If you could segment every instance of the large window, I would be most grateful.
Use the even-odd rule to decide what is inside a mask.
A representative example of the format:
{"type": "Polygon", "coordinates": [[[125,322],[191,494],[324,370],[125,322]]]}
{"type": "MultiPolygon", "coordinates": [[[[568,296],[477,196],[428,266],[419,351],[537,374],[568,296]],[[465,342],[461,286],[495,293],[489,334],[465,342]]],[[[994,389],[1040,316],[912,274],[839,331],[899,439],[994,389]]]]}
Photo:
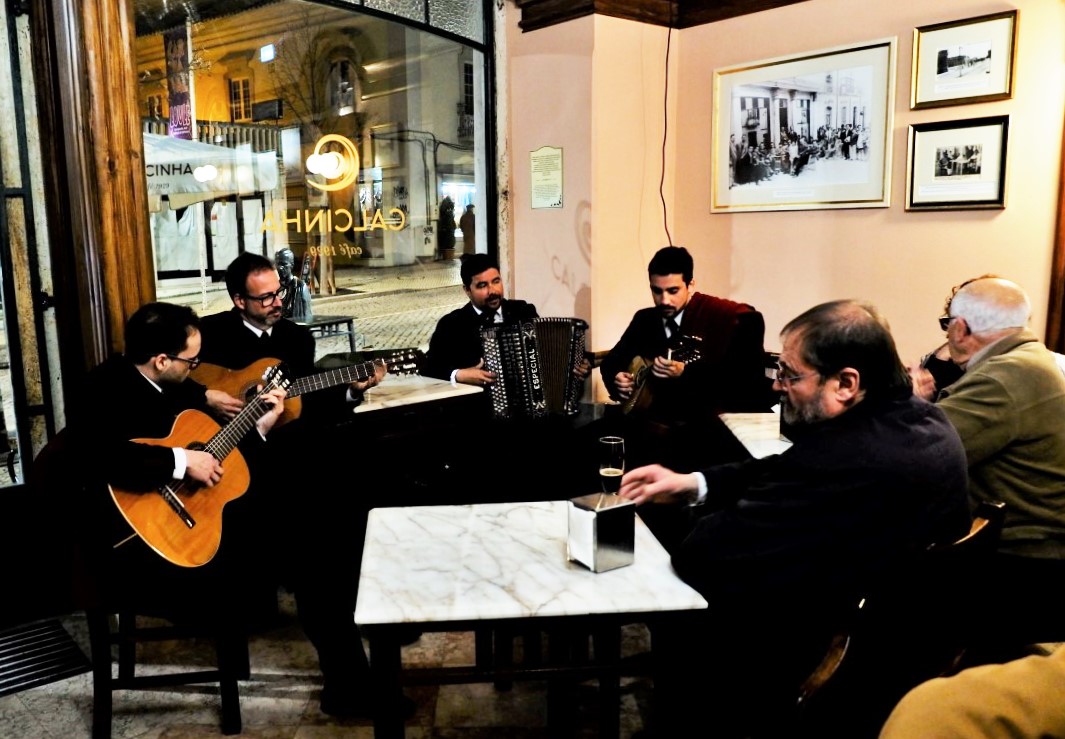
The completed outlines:
{"type": "MultiPolygon", "coordinates": [[[[458,276],[458,257],[466,247],[483,251],[496,248],[482,221],[466,245],[460,229],[441,239],[441,208],[474,204],[478,219],[489,211],[484,62],[479,4],[458,14],[429,0],[422,14],[392,20],[379,11],[293,0],[268,3],[194,0],[182,4],[190,16],[139,14],[137,48],[141,109],[159,113],[144,119],[146,175],[159,298],[189,304],[205,315],[231,307],[221,278],[228,263],[244,250],[273,257],[285,247],[295,254],[296,271],[311,286],[313,315],[353,317],[357,350],[425,349],[437,317],[466,301],[458,276]]],[[[349,336],[319,338],[318,356],[349,351],[349,336]]]]}

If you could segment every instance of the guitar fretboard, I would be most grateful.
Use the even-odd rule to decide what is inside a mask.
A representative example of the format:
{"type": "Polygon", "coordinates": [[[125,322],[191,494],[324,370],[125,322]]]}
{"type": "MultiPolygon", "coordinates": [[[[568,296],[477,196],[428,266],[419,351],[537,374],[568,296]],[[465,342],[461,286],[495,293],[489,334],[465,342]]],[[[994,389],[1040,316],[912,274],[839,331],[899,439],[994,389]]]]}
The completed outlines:
{"type": "Polygon", "coordinates": [[[292,382],[288,390],[287,397],[294,397],[304,393],[358,381],[363,381],[375,374],[376,362],[370,361],[299,378],[292,382]]]}
{"type": "Polygon", "coordinates": [[[205,444],[205,451],[210,452],[217,460],[223,460],[228,456],[257,421],[268,412],[271,406],[261,398],[270,388],[280,385],[278,372],[273,379],[222,428],[205,444]]]}

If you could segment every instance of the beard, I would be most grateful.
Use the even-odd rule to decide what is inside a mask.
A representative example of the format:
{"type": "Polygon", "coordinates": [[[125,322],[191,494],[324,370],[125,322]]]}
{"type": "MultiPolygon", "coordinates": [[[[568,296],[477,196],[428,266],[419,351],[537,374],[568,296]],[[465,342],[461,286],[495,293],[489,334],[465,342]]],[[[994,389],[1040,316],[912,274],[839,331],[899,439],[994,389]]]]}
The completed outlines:
{"type": "Polygon", "coordinates": [[[823,386],[820,392],[808,402],[798,406],[792,403],[786,393],[781,395],[781,414],[784,421],[791,426],[808,426],[826,420],[830,417],[824,408],[823,399],[823,386]]]}

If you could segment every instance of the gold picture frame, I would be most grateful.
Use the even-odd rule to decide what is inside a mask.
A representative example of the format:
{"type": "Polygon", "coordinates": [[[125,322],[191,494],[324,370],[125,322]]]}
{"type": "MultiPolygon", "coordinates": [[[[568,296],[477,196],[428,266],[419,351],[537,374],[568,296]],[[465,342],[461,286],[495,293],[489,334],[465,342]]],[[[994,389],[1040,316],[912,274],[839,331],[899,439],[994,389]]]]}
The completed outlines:
{"type": "Polygon", "coordinates": [[[714,71],[711,176],[711,213],[789,210],[889,207],[897,39],[893,37],[733,66],[714,71]]]}
{"type": "Polygon", "coordinates": [[[1018,12],[1014,10],[919,27],[914,29],[910,109],[918,109],[1010,99],[1013,94],[1018,12]]]}
{"type": "Polygon", "coordinates": [[[906,210],[941,210],[1002,209],[1006,207],[1009,115],[1000,115],[960,120],[915,124],[909,127],[907,165],[906,210]]]}

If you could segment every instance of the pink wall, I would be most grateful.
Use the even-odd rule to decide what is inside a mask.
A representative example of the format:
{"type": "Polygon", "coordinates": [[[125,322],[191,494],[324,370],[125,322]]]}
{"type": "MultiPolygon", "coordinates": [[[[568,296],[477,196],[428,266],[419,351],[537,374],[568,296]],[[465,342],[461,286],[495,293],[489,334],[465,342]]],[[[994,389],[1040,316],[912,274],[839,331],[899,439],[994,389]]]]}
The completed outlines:
{"type": "Polygon", "coordinates": [[[834,298],[855,297],[873,301],[890,321],[904,360],[914,359],[943,340],[935,321],[951,286],[971,276],[992,272],[1015,279],[1029,291],[1035,308],[1034,327],[1041,333],[1045,324],[1053,233],[1056,218],[1065,86],[1065,5],[1059,0],[1028,0],[1020,9],[1015,95],[1008,101],[909,111],[913,27],[1007,10],[1010,5],[979,0],[942,0],[936,3],[856,3],[851,0],[812,0],[804,3],[687,30],[683,35],[678,95],[680,99],[676,199],[679,241],[693,248],[714,292],[755,304],[766,315],[768,348],[780,346],[776,334],[785,321],[814,304],[834,298]],[[892,36],[898,38],[890,208],[719,214],[710,214],[710,145],[713,69],[739,63],[892,36]],[[1007,208],[996,211],[905,212],[904,207],[908,124],[1010,114],[1007,208]]]}
{"type": "Polygon", "coordinates": [[[594,19],[590,16],[560,26],[524,34],[517,28],[518,12],[509,12],[507,37],[509,70],[510,126],[507,154],[510,163],[511,181],[500,186],[508,192],[512,230],[513,296],[533,302],[542,316],[575,316],[591,320],[590,297],[592,170],[592,62],[594,19]],[[531,209],[530,152],[545,146],[563,148],[563,207],[559,209],[531,209]]]}
{"type": "Polygon", "coordinates": [[[778,348],[777,331],[787,320],[816,303],[845,296],[874,301],[890,320],[904,359],[914,358],[943,339],[935,322],[951,284],[989,271],[1013,278],[1029,289],[1036,309],[1033,325],[1041,332],[1045,321],[1065,103],[1065,4],[1058,0],[1028,0],[1020,11],[1015,97],[1002,102],[909,111],[909,89],[913,27],[1005,10],[1010,6],[984,0],[943,0],[934,4],[810,0],[800,4],[672,33],[664,216],[659,195],[666,29],[596,15],[523,35],[517,28],[518,11],[508,3],[509,127],[506,143],[512,166],[508,190],[512,217],[513,279],[516,294],[537,304],[542,315],[578,315],[592,322],[591,349],[609,349],[636,309],[649,305],[645,268],[649,257],[667,241],[663,220],[668,222],[674,243],[687,246],[696,257],[696,283],[701,290],[755,304],[767,317],[767,348],[778,348]],[[893,36],[898,37],[890,208],[872,209],[710,214],[710,145],[713,69],[740,63],[893,36]],[[999,211],[906,212],[903,208],[907,129],[908,124],[1002,114],[1011,114],[1007,209],[999,211]],[[529,208],[528,152],[545,144],[565,149],[565,208],[549,211],[529,208]]]}

